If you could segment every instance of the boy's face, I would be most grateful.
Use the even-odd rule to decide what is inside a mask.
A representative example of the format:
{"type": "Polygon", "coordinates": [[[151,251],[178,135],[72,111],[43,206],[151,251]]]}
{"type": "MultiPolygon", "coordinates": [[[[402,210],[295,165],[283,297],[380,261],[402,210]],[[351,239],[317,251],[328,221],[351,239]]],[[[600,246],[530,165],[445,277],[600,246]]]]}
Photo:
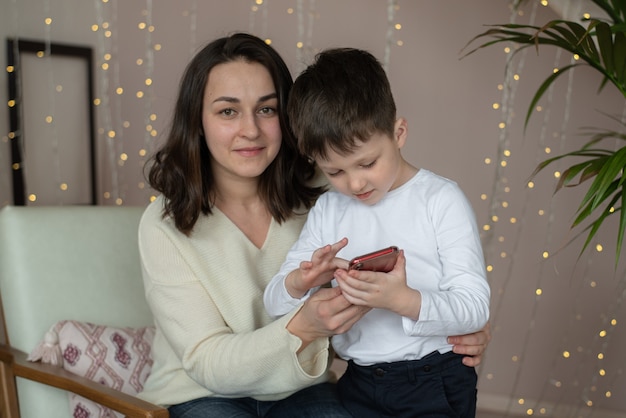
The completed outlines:
{"type": "Polygon", "coordinates": [[[316,158],[315,161],[336,191],[354,198],[367,205],[373,205],[382,199],[387,193],[403,184],[415,173],[415,169],[402,158],[400,150],[404,145],[407,137],[407,128],[405,119],[397,119],[395,126],[394,137],[379,133],[372,135],[367,142],[357,141],[357,147],[354,151],[344,155],[340,154],[333,150],[328,150],[327,159],[316,158]]]}

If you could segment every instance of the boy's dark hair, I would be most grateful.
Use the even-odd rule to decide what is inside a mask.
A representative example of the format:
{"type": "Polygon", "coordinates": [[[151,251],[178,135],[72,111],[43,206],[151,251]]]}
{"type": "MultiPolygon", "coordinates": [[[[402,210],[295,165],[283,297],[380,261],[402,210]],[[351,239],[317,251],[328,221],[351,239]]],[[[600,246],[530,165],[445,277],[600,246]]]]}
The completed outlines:
{"type": "Polygon", "coordinates": [[[298,147],[303,154],[310,158],[326,158],[329,148],[343,155],[353,150],[357,140],[366,141],[375,133],[379,132],[393,137],[396,114],[396,108],[389,81],[381,64],[373,55],[366,51],[352,48],[338,48],[323,51],[317,55],[315,60],[295,81],[290,94],[287,109],[293,132],[298,139],[298,147]]]}
{"type": "Polygon", "coordinates": [[[172,216],[178,230],[189,235],[201,213],[206,215],[211,214],[216,195],[209,150],[202,132],[202,116],[204,92],[210,72],[216,65],[241,60],[251,63],[259,63],[267,69],[272,78],[278,99],[278,109],[282,138],[280,150],[275,159],[260,176],[259,193],[276,221],[281,222],[289,218],[300,208],[309,209],[323,190],[309,185],[315,174],[315,166],[298,152],[296,140],[290,128],[286,110],[287,99],[292,85],[291,75],[284,61],[275,50],[258,37],[243,33],[238,33],[212,41],[194,56],[188,65],[182,77],[169,133],[165,144],[151,159],[148,176],[149,184],[166,198],[163,216],[172,216]]]}

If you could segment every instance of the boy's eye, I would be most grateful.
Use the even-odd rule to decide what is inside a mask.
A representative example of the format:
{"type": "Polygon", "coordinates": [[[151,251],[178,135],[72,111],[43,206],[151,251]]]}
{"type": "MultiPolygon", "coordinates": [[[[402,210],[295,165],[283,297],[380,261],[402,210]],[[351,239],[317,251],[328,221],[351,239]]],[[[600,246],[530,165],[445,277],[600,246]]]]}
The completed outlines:
{"type": "Polygon", "coordinates": [[[330,177],[335,177],[342,173],[342,171],[340,170],[333,172],[327,172],[326,174],[330,177]]]}
{"type": "Polygon", "coordinates": [[[370,163],[366,164],[364,164],[360,165],[364,168],[369,168],[373,167],[376,163],[377,160],[375,160],[370,163]]]}

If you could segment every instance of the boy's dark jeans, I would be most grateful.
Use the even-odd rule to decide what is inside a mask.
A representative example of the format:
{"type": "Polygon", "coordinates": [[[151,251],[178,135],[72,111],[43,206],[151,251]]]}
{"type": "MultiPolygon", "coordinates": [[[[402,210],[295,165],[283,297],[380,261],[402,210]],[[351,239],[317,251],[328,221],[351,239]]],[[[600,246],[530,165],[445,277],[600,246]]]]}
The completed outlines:
{"type": "Polygon", "coordinates": [[[370,366],[359,366],[349,360],[347,370],[338,383],[339,396],[343,404],[354,417],[365,418],[378,417],[410,418],[408,417],[431,418],[453,417],[458,418],[474,418],[476,413],[477,379],[475,369],[462,364],[462,356],[451,352],[443,354],[434,352],[419,360],[377,364],[370,366]]]}

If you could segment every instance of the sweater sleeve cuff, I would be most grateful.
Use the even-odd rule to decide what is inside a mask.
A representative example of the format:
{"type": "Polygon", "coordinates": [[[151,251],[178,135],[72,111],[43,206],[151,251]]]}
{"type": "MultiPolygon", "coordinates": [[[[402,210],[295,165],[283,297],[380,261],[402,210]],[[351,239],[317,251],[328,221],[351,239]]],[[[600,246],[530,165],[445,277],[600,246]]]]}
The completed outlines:
{"type": "Polygon", "coordinates": [[[289,332],[286,327],[291,320],[301,309],[302,305],[278,321],[284,321],[283,326],[285,331],[289,336],[289,343],[290,349],[294,354],[300,367],[305,374],[312,378],[317,378],[323,375],[328,370],[330,358],[331,353],[329,349],[330,345],[329,338],[319,338],[313,341],[298,353],[298,351],[302,345],[302,340],[297,336],[289,332]]]}

